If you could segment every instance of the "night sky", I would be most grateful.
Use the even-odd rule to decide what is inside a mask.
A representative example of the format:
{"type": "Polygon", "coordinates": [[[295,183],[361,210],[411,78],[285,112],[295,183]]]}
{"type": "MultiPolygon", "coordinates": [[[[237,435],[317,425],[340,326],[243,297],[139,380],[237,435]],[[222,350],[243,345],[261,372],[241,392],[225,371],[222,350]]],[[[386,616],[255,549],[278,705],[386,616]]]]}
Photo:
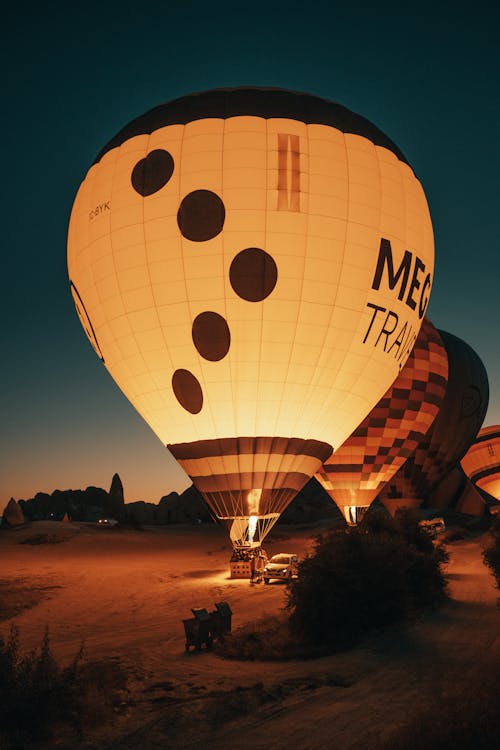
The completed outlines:
{"type": "Polygon", "coordinates": [[[484,424],[500,424],[500,336],[499,332],[500,232],[499,180],[500,170],[500,56],[498,52],[499,2],[369,2],[213,3],[164,1],[160,3],[100,2],[70,6],[48,2],[32,9],[18,5],[2,14],[2,267],[0,300],[2,327],[1,389],[0,512],[10,497],[29,498],[37,491],[98,486],[108,488],[114,471],[121,475],[127,500],[157,500],[171,490],[182,490],[191,482],[115,385],[88,342],[78,320],[70,294],[66,265],[66,238],[73,197],[97,153],[123,125],[159,103],[193,92],[221,86],[261,85],[304,91],[337,101],[371,120],[401,148],[424,186],[435,230],[436,268],[428,315],[436,326],[463,338],[483,359],[490,381],[490,407],[484,424]]]}

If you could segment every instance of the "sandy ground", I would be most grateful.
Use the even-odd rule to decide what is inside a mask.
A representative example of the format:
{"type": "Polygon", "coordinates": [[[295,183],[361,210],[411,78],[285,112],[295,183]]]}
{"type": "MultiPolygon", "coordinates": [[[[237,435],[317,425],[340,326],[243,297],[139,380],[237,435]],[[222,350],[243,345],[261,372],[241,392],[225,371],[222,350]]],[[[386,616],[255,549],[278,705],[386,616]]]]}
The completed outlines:
{"type": "MultiPolygon", "coordinates": [[[[129,690],[122,695],[124,703],[102,725],[91,730],[78,747],[117,750],[187,750],[191,748],[300,750],[368,748],[403,723],[420,697],[440,690],[440,680],[461,677],[479,657],[499,658],[497,593],[491,575],[482,563],[480,539],[449,544],[451,559],[447,569],[453,600],[440,612],[428,616],[408,629],[398,629],[376,636],[350,652],[314,660],[277,663],[228,661],[208,651],[186,653],[182,619],[191,617],[191,606],[212,609],[216,601],[228,601],[233,611],[233,627],[279,612],[286,602],[282,584],[250,586],[248,581],[229,579],[228,561],[230,550],[224,531],[214,526],[168,527],[138,531],[107,529],[89,525],[42,522],[0,534],[0,632],[6,633],[11,622],[19,626],[23,648],[36,646],[48,625],[54,656],[68,663],[84,641],[88,657],[117,661],[129,675],[129,690]]],[[[319,530],[278,527],[267,546],[268,554],[289,551],[304,555],[319,530]]]]}

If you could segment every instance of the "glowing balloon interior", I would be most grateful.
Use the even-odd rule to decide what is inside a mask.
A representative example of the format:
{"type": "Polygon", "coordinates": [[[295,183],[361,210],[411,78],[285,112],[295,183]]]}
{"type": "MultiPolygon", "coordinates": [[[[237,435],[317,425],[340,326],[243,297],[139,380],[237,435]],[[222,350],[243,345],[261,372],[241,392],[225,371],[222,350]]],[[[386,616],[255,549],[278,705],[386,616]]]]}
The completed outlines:
{"type": "Polygon", "coordinates": [[[412,348],[428,303],[433,271],[433,233],[427,205],[421,185],[399,149],[371,123],[337,104],[306,95],[270,89],[226,89],[191,95],[160,106],[129,124],[102,151],[77,192],[69,227],[68,266],[76,308],[89,340],[118,385],[191,477],[219,518],[230,520],[233,536],[257,539],[337,446],[343,443],[397,376],[412,348]],[[241,532],[236,519],[258,517],[256,529],[241,532]],[[260,492],[256,514],[248,496],[260,492]]]}

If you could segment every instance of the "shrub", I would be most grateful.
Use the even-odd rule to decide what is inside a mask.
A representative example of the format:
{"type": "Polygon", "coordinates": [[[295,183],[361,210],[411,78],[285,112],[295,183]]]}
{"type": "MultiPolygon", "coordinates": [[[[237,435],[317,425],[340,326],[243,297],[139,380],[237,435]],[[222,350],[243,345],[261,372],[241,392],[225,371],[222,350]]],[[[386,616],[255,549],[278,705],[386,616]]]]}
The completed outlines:
{"type": "Polygon", "coordinates": [[[236,631],[225,636],[223,640],[214,642],[214,651],[224,658],[250,661],[255,660],[274,661],[278,660],[302,658],[311,655],[304,650],[304,644],[290,633],[288,618],[284,614],[280,616],[267,617],[255,622],[251,622],[241,627],[236,631]]]}
{"type": "Polygon", "coordinates": [[[428,531],[419,524],[420,516],[417,510],[410,508],[407,509],[401,508],[396,513],[394,521],[397,533],[409,544],[413,546],[420,551],[425,553],[432,554],[434,547],[432,539],[428,531]]]}
{"type": "Polygon", "coordinates": [[[491,527],[492,543],[483,553],[483,558],[485,563],[490,569],[495,579],[497,588],[500,590],[500,519],[497,519],[493,526],[491,527]]]}
{"type": "MultiPolygon", "coordinates": [[[[21,655],[19,647],[19,630],[13,626],[7,639],[0,636],[0,748],[7,750],[25,749],[29,743],[52,739],[56,728],[61,725],[71,726],[77,733],[81,732],[83,720],[88,718],[89,713],[95,713],[96,705],[89,706],[89,698],[95,699],[96,686],[99,693],[97,704],[102,706],[106,700],[104,696],[112,694],[109,673],[98,681],[95,666],[91,663],[84,663],[83,645],[69,666],[62,669],[52,656],[48,631],[46,631],[39,647],[26,655],[21,655]]],[[[113,687],[117,686],[117,673],[112,676],[113,687]]]]}
{"type": "Polygon", "coordinates": [[[15,746],[22,746],[23,740],[32,741],[46,739],[50,736],[51,724],[62,715],[70,714],[74,701],[74,687],[76,671],[83,654],[78,653],[70,667],[62,670],[58,667],[51,653],[48,632],[44,635],[40,647],[25,656],[21,656],[19,649],[19,631],[13,626],[7,641],[0,637],[0,724],[4,742],[15,746]]]}
{"type": "Polygon", "coordinates": [[[414,547],[421,552],[437,557],[440,562],[445,563],[449,561],[449,556],[444,547],[439,544],[435,546],[429,532],[420,525],[420,515],[417,509],[410,508],[401,508],[396,513],[394,519],[383,513],[374,512],[366,514],[361,524],[360,528],[370,533],[379,535],[385,533],[391,536],[399,536],[408,544],[414,547]]]}
{"type": "Polygon", "coordinates": [[[318,538],[314,554],[305,558],[299,565],[299,578],[289,584],[287,606],[290,611],[290,624],[293,632],[311,643],[322,643],[336,649],[352,646],[366,633],[415,616],[422,608],[435,605],[445,597],[446,583],[441,567],[443,554],[435,548],[424,530],[419,529],[417,520],[406,517],[394,520],[374,516],[359,527],[353,527],[318,538]]]}

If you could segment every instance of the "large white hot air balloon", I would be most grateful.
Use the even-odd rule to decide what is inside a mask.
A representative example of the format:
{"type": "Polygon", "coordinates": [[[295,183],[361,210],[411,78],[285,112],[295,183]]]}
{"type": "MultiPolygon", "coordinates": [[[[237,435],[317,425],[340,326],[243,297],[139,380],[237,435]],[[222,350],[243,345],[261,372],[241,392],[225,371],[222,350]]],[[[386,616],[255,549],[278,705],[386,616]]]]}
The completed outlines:
{"type": "Polygon", "coordinates": [[[115,381],[190,476],[216,515],[228,525],[234,545],[258,545],[293,496],[353,431],[393,382],[409,355],[427,307],[433,272],[433,230],[423,189],[400,150],[370,122],[339,105],[313,96],[280,90],[247,88],[220,90],[187,96],[156,108],[130,123],[101,151],[79,189],[71,216],[68,244],[68,267],[74,301],[87,335],[115,381]]]}

